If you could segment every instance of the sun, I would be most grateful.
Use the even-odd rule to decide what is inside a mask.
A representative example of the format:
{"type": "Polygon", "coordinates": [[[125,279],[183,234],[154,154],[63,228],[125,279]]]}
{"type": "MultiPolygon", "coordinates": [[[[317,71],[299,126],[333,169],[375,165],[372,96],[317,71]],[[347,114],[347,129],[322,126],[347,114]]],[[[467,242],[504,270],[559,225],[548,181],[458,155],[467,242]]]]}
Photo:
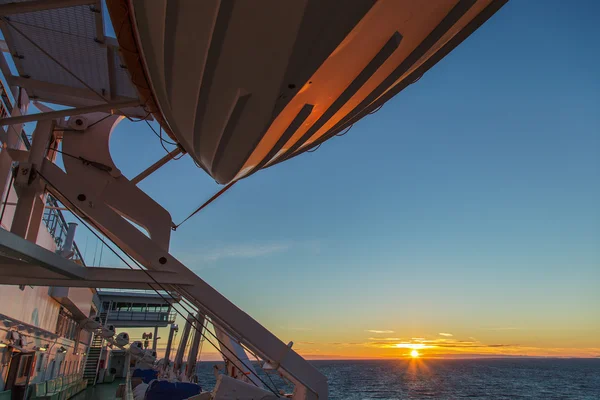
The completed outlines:
{"type": "Polygon", "coordinates": [[[410,356],[413,358],[418,358],[420,356],[419,352],[415,349],[414,349],[410,352],[410,356]]]}

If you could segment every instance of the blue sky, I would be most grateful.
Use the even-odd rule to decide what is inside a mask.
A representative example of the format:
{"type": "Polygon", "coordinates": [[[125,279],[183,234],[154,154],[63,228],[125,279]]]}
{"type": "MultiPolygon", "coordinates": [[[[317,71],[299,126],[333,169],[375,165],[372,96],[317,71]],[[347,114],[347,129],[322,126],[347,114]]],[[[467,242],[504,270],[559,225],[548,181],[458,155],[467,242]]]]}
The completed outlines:
{"type": "MultiPolygon", "coordinates": [[[[403,337],[422,337],[452,330],[455,337],[474,337],[484,343],[498,342],[543,348],[580,348],[600,350],[600,291],[600,78],[598,74],[600,29],[595,20],[600,13],[598,1],[511,1],[482,28],[422,78],[374,114],[357,123],[347,135],[330,140],[314,153],[302,155],[244,180],[174,233],[171,251],[199,275],[282,338],[306,341],[306,353],[352,354],[353,348],[329,346],[334,340],[363,343],[368,330],[389,330],[403,337]]],[[[167,209],[177,223],[220,188],[187,158],[169,164],[140,185],[167,209]]],[[[165,153],[145,124],[124,121],[112,137],[113,157],[126,176],[132,177],[165,153]]]]}

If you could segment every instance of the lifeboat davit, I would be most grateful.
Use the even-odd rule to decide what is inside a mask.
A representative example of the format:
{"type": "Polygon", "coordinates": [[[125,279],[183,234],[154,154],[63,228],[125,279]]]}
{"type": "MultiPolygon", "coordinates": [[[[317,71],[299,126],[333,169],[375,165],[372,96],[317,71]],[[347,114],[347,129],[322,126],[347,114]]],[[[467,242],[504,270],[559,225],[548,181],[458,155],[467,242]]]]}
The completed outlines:
{"type": "Polygon", "coordinates": [[[135,341],[130,345],[129,350],[130,354],[136,358],[140,358],[144,357],[145,353],[142,342],[140,341],[135,341]]]}
{"type": "Polygon", "coordinates": [[[115,327],[114,326],[109,324],[101,328],[101,335],[104,339],[108,339],[113,337],[115,335],[116,331],[115,327]]]}
{"type": "Polygon", "coordinates": [[[85,330],[90,332],[95,331],[101,328],[102,326],[102,322],[100,317],[98,316],[91,318],[87,318],[80,323],[81,328],[85,330]]]}
{"type": "Polygon", "coordinates": [[[129,344],[129,336],[127,332],[122,332],[117,335],[114,340],[117,346],[122,347],[127,346],[125,345],[129,344]]]}

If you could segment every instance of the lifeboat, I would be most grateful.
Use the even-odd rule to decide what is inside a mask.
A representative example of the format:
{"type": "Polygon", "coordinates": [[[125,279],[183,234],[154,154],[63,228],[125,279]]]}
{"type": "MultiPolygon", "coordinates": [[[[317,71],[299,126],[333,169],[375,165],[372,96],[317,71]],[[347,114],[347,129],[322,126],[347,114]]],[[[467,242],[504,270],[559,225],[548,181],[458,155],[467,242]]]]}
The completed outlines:
{"type": "Polygon", "coordinates": [[[332,0],[298,0],[180,1],[106,0],[121,50],[122,58],[146,108],[158,121],[165,133],[193,158],[195,162],[218,182],[223,184],[244,178],[261,169],[286,161],[318,146],[371,113],[420,77],[478,28],[504,4],[504,0],[358,0],[347,2],[332,0]]]}

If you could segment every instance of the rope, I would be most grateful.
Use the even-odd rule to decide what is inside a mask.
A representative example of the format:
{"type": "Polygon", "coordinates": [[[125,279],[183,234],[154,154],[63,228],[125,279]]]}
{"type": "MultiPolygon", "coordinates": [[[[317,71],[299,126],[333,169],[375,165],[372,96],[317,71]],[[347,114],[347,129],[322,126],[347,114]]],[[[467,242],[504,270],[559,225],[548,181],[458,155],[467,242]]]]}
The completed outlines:
{"type": "MultiPolygon", "coordinates": [[[[132,261],[157,285],[175,302],[178,300],[144,268],[131,256],[112,240],[110,241],[132,261]]],[[[94,236],[108,248],[126,265],[132,270],[136,270],[119,254],[95,232],[89,226],[77,213],[72,213],[84,226],[90,230],[94,236]]],[[[252,371],[238,356],[207,329],[206,331],[212,334],[220,345],[225,347],[241,364],[249,370],[274,394],[278,397],[280,397],[278,393],[269,386],[257,373],[252,371]]],[[[73,203],[54,185],[38,171],[39,176],[63,198],[69,202],[73,208],[84,215],[86,214],[73,203]]],[[[229,360],[227,356],[210,340],[206,336],[201,329],[199,333],[206,340],[222,355],[224,359],[229,360]]],[[[195,316],[196,310],[189,311],[185,306],[179,305],[200,325],[204,325],[195,316]]],[[[176,313],[186,321],[194,330],[198,331],[192,322],[187,318],[175,307],[173,307],[176,313]]],[[[166,302],[170,303],[162,294],[149,283],[148,286],[166,302]]],[[[102,230],[90,219],[90,223],[96,229],[100,231],[102,230]]],[[[256,383],[251,380],[254,385],[258,387],[256,383]]]]}
{"type": "Polygon", "coordinates": [[[146,120],[145,119],[146,124],[150,127],[153,132],[161,141],[171,145],[177,145],[177,143],[172,142],[166,139],[162,138],[162,126],[161,129],[161,134],[157,133],[153,126],[146,120]]]}
{"type": "MultiPolygon", "coordinates": [[[[349,126],[342,132],[334,135],[334,136],[339,137],[345,136],[353,127],[354,123],[353,124],[349,126]]],[[[382,106],[383,107],[384,103],[383,103],[377,107],[373,110],[367,113],[367,115],[371,115],[376,113],[381,110],[382,106]]],[[[308,153],[312,153],[318,150],[320,147],[324,142],[323,140],[322,142],[318,144],[315,148],[305,151],[308,153]]],[[[417,82],[420,78],[419,76],[413,83],[417,82]]]]}
{"type": "Polygon", "coordinates": [[[92,127],[108,118],[113,115],[111,114],[107,114],[106,116],[89,125],[87,128],[88,129],[92,128],[92,127]]]}
{"type": "Polygon", "coordinates": [[[178,160],[185,156],[185,151],[182,146],[179,145],[181,144],[171,142],[165,139],[163,139],[162,132],[163,134],[163,129],[161,124],[159,122],[159,138],[162,146],[164,150],[170,153],[168,149],[167,150],[163,143],[170,143],[178,147],[182,150],[182,154],[177,157],[175,157],[172,159],[176,161],[178,160]]]}
{"type": "MultiPolygon", "coordinates": [[[[243,348],[253,356],[254,356],[258,364],[260,365],[260,360],[258,356],[253,351],[242,345],[243,348]]],[[[275,389],[278,389],[277,385],[275,384],[270,375],[267,371],[263,369],[263,370],[271,383],[275,389]]]]}
{"type": "Polygon", "coordinates": [[[336,134],[335,136],[341,137],[345,135],[351,130],[354,125],[350,125],[344,132],[336,134]]]}
{"type": "Polygon", "coordinates": [[[322,143],[321,143],[313,149],[305,151],[308,153],[312,153],[316,151],[320,148],[322,143]]]}
{"type": "MultiPolygon", "coordinates": [[[[159,123],[160,128],[159,132],[161,133],[156,132],[155,128],[146,120],[145,122],[159,140],[162,147],[169,155],[170,151],[166,148],[164,143],[165,143],[179,147],[180,146],[176,143],[163,138],[162,134],[163,130],[162,131],[162,127],[159,123]]],[[[182,154],[176,157],[172,157],[171,159],[176,161],[180,159],[185,156],[185,151],[183,151],[182,154]]]]}
{"type": "Polygon", "coordinates": [[[112,167],[106,165],[102,163],[90,160],[87,159],[81,156],[76,156],[62,151],[55,148],[48,148],[47,151],[52,151],[57,152],[65,156],[67,156],[81,161],[84,165],[88,165],[96,168],[102,171],[109,172],[109,174],[112,170],[112,167]]]}
{"type": "Polygon", "coordinates": [[[383,103],[376,108],[368,113],[370,115],[377,113],[383,106],[386,103],[383,103]]]}
{"type": "Polygon", "coordinates": [[[410,83],[411,85],[416,83],[422,78],[424,74],[419,75],[412,83],[410,83]]]}
{"type": "Polygon", "coordinates": [[[175,230],[192,217],[203,209],[210,204],[224,193],[230,189],[237,181],[232,181],[224,187],[218,192],[189,215],[182,221],[180,223],[173,226],[172,229],[175,230]]]}

